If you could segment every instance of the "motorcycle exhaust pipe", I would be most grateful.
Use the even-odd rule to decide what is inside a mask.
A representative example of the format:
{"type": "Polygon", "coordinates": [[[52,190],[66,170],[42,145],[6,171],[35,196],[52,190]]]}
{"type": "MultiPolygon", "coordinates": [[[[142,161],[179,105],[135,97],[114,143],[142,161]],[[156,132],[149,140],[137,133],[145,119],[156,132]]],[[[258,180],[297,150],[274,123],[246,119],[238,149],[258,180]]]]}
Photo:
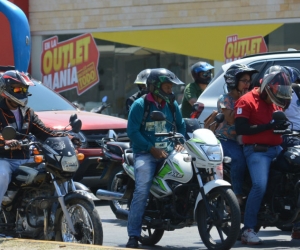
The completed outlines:
{"type": "Polygon", "coordinates": [[[122,200],[124,194],[110,191],[105,190],[101,189],[98,189],[96,193],[96,197],[101,200],[122,200]]]}

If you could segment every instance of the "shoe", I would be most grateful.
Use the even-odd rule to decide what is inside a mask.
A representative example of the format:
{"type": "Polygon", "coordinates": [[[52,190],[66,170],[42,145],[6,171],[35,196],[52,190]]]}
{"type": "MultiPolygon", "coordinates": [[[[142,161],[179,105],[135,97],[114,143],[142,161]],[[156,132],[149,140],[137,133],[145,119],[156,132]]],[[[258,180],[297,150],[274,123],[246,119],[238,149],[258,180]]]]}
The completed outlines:
{"type": "Polygon", "coordinates": [[[254,230],[252,229],[247,229],[243,231],[241,238],[242,244],[253,245],[257,245],[262,244],[262,240],[258,237],[257,236],[254,230]]]}
{"type": "Polygon", "coordinates": [[[128,241],[126,245],[126,248],[138,248],[139,246],[138,241],[139,237],[134,236],[130,236],[128,241]]]}
{"type": "Polygon", "coordinates": [[[297,228],[293,227],[291,237],[293,239],[300,239],[300,228],[297,228]]]}

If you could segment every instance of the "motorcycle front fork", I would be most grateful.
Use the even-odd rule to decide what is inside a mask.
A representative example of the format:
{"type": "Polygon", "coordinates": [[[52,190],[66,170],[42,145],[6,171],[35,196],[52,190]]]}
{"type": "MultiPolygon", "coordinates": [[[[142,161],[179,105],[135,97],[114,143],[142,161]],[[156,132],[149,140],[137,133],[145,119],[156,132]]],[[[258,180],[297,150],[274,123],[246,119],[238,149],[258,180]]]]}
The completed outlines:
{"type": "MultiPolygon", "coordinates": [[[[59,203],[60,203],[62,210],[64,214],[69,228],[74,235],[76,234],[75,228],[74,227],[72,221],[65,204],[64,198],[65,194],[62,194],[61,190],[54,177],[53,174],[50,174],[56,191],[58,198],[59,203]]],[[[68,191],[68,186],[69,182],[65,182],[66,183],[63,183],[64,189],[67,193],[68,191]]],[[[77,190],[76,189],[72,179],[70,182],[72,190],[73,191],[77,190]]],[[[45,218],[47,218],[46,216],[45,218]]]]}

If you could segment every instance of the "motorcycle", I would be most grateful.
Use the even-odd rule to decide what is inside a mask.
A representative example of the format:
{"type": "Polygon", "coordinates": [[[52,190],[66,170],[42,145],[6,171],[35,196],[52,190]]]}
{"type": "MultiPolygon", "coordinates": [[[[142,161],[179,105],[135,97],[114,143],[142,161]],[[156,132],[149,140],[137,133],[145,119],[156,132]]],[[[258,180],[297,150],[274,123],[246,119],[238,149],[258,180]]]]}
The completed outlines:
{"type": "MultiPolygon", "coordinates": [[[[289,147],[283,148],[282,152],[272,161],[270,168],[269,178],[266,193],[262,202],[257,218],[258,219],[255,231],[258,232],[261,227],[276,227],[284,231],[291,231],[292,227],[292,223],[300,221],[300,146],[295,146],[293,147],[289,147]]],[[[250,192],[252,184],[249,172],[247,171],[245,176],[243,188],[245,195],[250,192]]],[[[231,182],[230,173],[230,163],[223,163],[223,170],[224,180],[231,182]]],[[[294,131],[287,129],[278,129],[273,131],[280,134],[292,136],[299,136],[299,132],[294,131]]],[[[283,112],[278,111],[273,114],[273,120],[283,120],[288,121],[283,112]]],[[[243,216],[247,199],[247,195],[241,207],[242,215],[242,223],[244,219],[243,216]]]]}
{"type": "Polygon", "coordinates": [[[93,108],[93,110],[92,108],[90,112],[95,113],[101,114],[105,109],[110,107],[112,106],[108,103],[107,102],[107,96],[104,96],[102,99],[102,104],[100,106],[96,107],[93,108]]]}
{"type": "MultiPolygon", "coordinates": [[[[177,144],[180,140],[184,142],[185,151],[181,152],[174,152],[158,167],[154,178],[143,219],[142,232],[139,241],[144,245],[154,245],[158,243],[162,237],[165,231],[172,231],[197,224],[199,233],[202,240],[208,249],[220,250],[229,249],[235,244],[240,230],[240,210],[237,199],[230,187],[230,183],[218,178],[215,170],[222,164],[223,158],[223,153],[220,144],[213,133],[207,129],[196,129],[192,134],[192,138],[186,141],[183,135],[175,132],[175,127],[172,132],[166,133],[156,133],[155,136],[159,136],[168,137],[165,139],[177,144]]],[[[131,149],[125,149],[123,156],[124,161],[123,166],[123,171],[119,172],[115,177],[110,191],[100,189],[96,192],[96,196],[100,199],[105,200],[110,200],[112,209],[118,219],[127,220],[135,185],[134,180],[133,154],[131,149]]],[[[164,114],[158,111],[155,111],[150,114],[153,121],[166,121],[164,114]]]]}
{"type": "MultiPolygon", "coordinates": [[[[50,137],[43,142],[35,140],[31,140],[32,136],[18,133],[12,126],[5,127],[2,131],[2,135],[5,140],[15,139],[17,135],[23,135],[26,139],[19,141],[22,147],[31,148],[33,155],[32,154],[33,162],[21,165],[13,174],[5,196],[1,205],[0,220],[0,233],[15,237],[50,240],[102,245],[103,241],[103,232],[101,220],[95,208],[93,201],[93,196],[84,185],[73,182],[72,178],[79,166],[78,159],[82,159],[84,156],[76,152],[73,144],[68,135],[73,135],[79,132],[81,127],[81,122],[74,114],[70,119],[71,131],[65,131],[61,137],[50,137]]],[[[3,148],[9,149],[8,145],[3,148]]]]}

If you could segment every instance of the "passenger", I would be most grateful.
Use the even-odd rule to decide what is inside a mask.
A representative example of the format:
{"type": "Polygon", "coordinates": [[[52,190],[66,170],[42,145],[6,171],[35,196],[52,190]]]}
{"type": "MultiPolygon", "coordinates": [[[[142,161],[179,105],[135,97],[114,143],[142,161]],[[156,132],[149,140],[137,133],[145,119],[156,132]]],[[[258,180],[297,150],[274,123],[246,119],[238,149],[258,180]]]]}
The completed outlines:
{"type": "Polygon", "coordinates": [[[126,102],[126,106],[127,112],[129,115],[129,111],[132,104],[135,100],[148,93],[147,88],[146,81],[151,71],[150,69],[145,69],[138,74],[136,79],[133,83],[138,85],[139,91],[134,94],[128,98],[127,98],[126,102]]]}
{"type": "Polygon", "coordinates": [[[211,80],[212,74],[211,69],[215,68],[207,62],[202,62],[200,61],[191,66],[191,74],[194,80],[194,82],[190,83],[185,87],[182,102],[181,110],[183,118],[190,118],[190,116],[193,111],[192,107],[202,93],[210,82],[211,80]]]}
{"type": "Polygon", "coordinates": [[[152,69],[148,77],[146,82],[149,92],[146,97],[137,99],[132,105],[129,113],[127,133],[132,143],[134,158],[135,188],[128,218],[128,223],[127,227],[129,238],[126,248],[138,248],[138,240],[141,234],[142,220],[150,190],[156,169],[157,164],[165,160],[170,152],[174,150],[183,151],[183,146],[179,144],[175,145],[171,144],[166,141],[163,141],[164,137],[155,137],[154,133],[167,132],[172,131],[172,126],[169,122],[163,121],[152,121],[149,114],[153,111],[161,111],[166,115],[166,119],[176,125],[177,131],[184,135],[185,133],[185,124],[182,118],[179,108],[172,90],[173,85],[178,85],[183,84],[176,76],[175,74],[166,69],[160,68],[156,69],[152,69]],[[144,109],[145,101],[149,102],[149,110],[148,115],[143,122],[144,114],[144,109]]]}
{"type": "Polygon", "coordinates": [[[291,100],[292,92],[291,84],[289,76],[285,72],[276,71],[265,75],[263,79],[260,87],[256,87],[251,91],[239,98],[235,105],[235,122],[236,134],[242,135],[242,141],[244,145],[243,149],[252,182],[252,187],[247,199],[244,217],[244,225],[241,238],[243,244],[253,245],[262,244],[261,240],[256,234],[254,230],[257,223],[257,215],[266,190],[270,166],[271,161],[279,154],[282,149],[280,145],[282,142],[282,138],[280,134],[274,134],[273,129],[286,129],[288,125],[283,121],[277,121],[272,119],[273,111],[285,109],[289,106],[291,100]]]}
{"type": "Polygon", "coordinates": [[[217,103],[218,113],[222,112],[224,115],[224,121],[218,127],[215,132],[215,133],[220,140],[223,150],[225,156],[231,157],[231,169],[230,173],[231,177],[231,182],[233,190],[237,197],[239,204],[242,205],[243,197],[243,185],[245,172],[247,168],[242,146],[237,142],[237,137],[235,129],[234,121],[235,117],[234,106],[237,100],[246,93],[248,92],[251,82],[252,75],[258,71],[245,65],[239,64],[233,64],[229,68],[224,75],[225,81],[229,92],[220,96],[217,103]]]}

